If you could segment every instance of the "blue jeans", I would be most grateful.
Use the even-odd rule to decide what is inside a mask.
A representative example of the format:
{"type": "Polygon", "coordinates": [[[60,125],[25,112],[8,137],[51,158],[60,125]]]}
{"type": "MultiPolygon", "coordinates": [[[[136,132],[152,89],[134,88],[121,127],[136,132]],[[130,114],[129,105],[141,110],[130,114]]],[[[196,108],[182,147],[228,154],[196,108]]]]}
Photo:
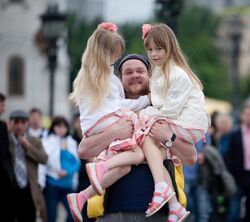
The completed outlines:
{"type": "Polygon", "coordinates": [[[61,202],[65,208],[66,209],[68,218],[67,217],[67,222],[72,222],[74,221],[71,215],[67,200],[67,194],[71,193],[74,191],[72,189],[64,188],[59,187],[51,185],[47,183],[45,188],[44,193],[47,211],[47,222],[56,222],[57,216],[57,207],[59,202],[61,202]]]}
{"type": "Polygon", "coordinates": [[[242,190],[238,187],[237,192],[233,197],[229,199],[229,202],[227,216],[227,222],[237,222],[241,221],[240,217],[241,207],[241,200],[243,196],[243,194],[242,190]]]}
{"type": "Polygon", "coordinates": [[[195,181],[187,181],[186,179],[185,184],[185,192],[187,199],[187,210],[190,210],[192,215],[196,218],[192,220],[192,217],[188,218],[187,221],[192,222],[190,221],[201,222],[208,222],[209,220],[209,216],[211,212],[211,206],[208,192],[200,185],[195,181]]]}

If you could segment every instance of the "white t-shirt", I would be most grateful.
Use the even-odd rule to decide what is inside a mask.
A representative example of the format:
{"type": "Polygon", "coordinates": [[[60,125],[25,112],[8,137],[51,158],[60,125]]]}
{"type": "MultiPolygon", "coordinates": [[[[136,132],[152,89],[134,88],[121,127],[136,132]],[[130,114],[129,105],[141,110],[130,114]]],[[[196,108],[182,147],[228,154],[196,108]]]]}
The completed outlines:
{"type": "Polygon", "coordinates": [[[150,105],[150,102],[148,96],[142,96],[137,99],[125,99],[124,89],[122,84],[120,80],[117,76],[113,74],[113,69],[110,75],[110,92],[108,96],[104,98],[102,105],[97,109],[94,111],[90,110],[90,100],[88,96],[84,96],[81,101],[79,106],[80,118],[82,133],[86,132],[89,128],[93,126],[96,122],[104,116],[110,113],[117,111],[122,108],[127,108],[135,112],[140,110],[150,105]]]}

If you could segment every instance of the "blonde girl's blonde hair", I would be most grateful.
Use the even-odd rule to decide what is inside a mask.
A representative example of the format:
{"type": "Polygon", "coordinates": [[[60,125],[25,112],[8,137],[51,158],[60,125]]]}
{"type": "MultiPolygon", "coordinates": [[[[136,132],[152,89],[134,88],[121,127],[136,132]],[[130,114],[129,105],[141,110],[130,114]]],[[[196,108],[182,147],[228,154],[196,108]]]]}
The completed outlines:
{"type": "Polygon", "coordinates": [[[193,72],[189,66],[182,51],[180,47],[177,39],[174,33],[171,29],[170,27],[165,24],[154,24],[156,25],[151,25],[149,30],[144,39],[144,45],[146,49],[147,49],[152,41],[154,42],[156,46],[161,47],[166,51],[166,55],[163,61],[162,71],[164,75],[164,79],[165,79],[163,87],[163,95],[166,93],[169,86],[169,82],[170,62],[172,61],[178,66],[182,68],[187,74],[193,83],[197,88],[203,89],[202,83],[199,79],[193,72]]]}
{"type": "Polygon", "coordinates": [[[82,57],[82,62],[81,67],[73,83],[73,91],[70,95],[70,99],[77,105],[79,105],[81,100],[84,96],[88,96],[90,103],[90,109],[93,110],[99,107],[102,103],[104,97],[108,95],[110,90],[110,86],[109,79],[111,71],[111,61],[120,57],[123,53],[125,49],[125,44],[123,38],[114,30],[110,30],[104,27],[105,28],[99,26],[90,37],[88,40],[87,45],[82,57]]]}

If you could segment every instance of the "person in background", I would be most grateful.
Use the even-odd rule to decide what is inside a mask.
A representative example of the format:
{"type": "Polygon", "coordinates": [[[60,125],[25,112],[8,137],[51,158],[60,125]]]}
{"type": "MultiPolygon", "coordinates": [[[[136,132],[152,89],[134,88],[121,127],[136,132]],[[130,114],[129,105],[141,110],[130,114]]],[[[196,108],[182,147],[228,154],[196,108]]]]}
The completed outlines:
{"type": "Polygon", "coordinates": [[[46,178],[46,185],[44,190],[44,194],[47,212],[47,222],[55,222],[57,217],[57,207],[59,202],[61,202],[67,211],[67,215],[68,221],[73,222],[69,208],[67,202],[67,194],[72,192],[76,190],[77,186],[78,178],[78,172],[80,167],[80,163],[79,158],[77,152],[77,143],[72,137],[69,133],[69,125],[67,121],[64,117],[60,116],[54,116],[47,137],[43,138],[43,143],[45,150],[48,155],[48,161],[45,166],[46,178]]]}
{"type": "MultiPolygon", "coordinates": [[[[12,212],[13,208],[15,209],[16,204],[13,200],[15,196],[15,190],[17,186],[16,179],[15,181],[14,169],[12,165],[11,155],[9,151],[9,144],[8,131],[6,123],[4,121],[0,120],[0,182],[1,180],[0,187],[0,194],[1,198],[0,205],[0,217],[2,221],[14,222],[15,220],[14,214],[12,212]],[[8,193],[8,195],[5,194],[8,193]]],[[[4,113],[5,109],[5,102],[6,98],[4,94],[0,93],[0,118],[3,113],[4,113]]]]}
{"type": "Polygon", "coordinates": [[[42,138],[47,136],[48,132],[42,125],[42,113],[40,109],[36,108],[32,108],[29,112],[29,123],[28,134],[34,137],[42,138]]]}
{"type": "MultiPolygon", "coordinates": [[[[145,217],[145,212],[151,199],[154,188],[154,184],[151,172],[147,164],[138,164],[140,165],[124,168],[122,174],[126,175],[106,190],[105,200],[104,209],[105,207],[104,215],[96,220],[99,222],[125,222],[129,221],[144,222],[162,222],[167,220],[167,209],[163,209],[154,215],[148,218],[145,217]],[[135,183],[140,189],[134,189],[135,183]]],[[[124,57],[118,64],[118,69],[124,88],[126,98],[135,99],[142,95],[147,95],[149,88],[149,82],[150,66],[149,62],[144,56],[136,54],[131,54],[124,57]]],[[[133,130],[131,121],[125,119],[121,119],[106,130],[96,135],[83,139],[80,144],[78,152],[81,158],[86,159],[93,158],[106,148],[115,138],[126,138],[130,136],[133,130]]],[[[188,165],[194,164],[196,161],[196,151],[192,145],[183,141],[177,137],[171,148],[172,153],[181,158],[182,161],[188,165]]],[[[166,124],[159,123],[155,123],[151,130],[151,134],[154,139],[163,143],[168,139],[172,132],[166,124]]],[[[173,167],[173,163],[171,161],[169,165],[173,167]]]]}
{"type": "Polygon", "coordinates": [[[32,137],[27,134],[28,122],[28,114],[21,110],[17,110],[10,113],[9,121],[10,119],[9,128],[10,132],[9,135],[9,139],[10,143],[9,150],[11,154],[12,165],[14,169],[15,174],[15,178],[17,182],[17,187],[15,191],[14,199],[12,199],[15,208],[12,212],[15,216],[17,222],[28,222],[36,221],[36,213],[41,211],[42,203],[42,192],[38,184],[38,163],[45,164],[47,161],[48,157],[42,146],[40,139],[32,137]]]}
{"type": "Polygon", "coordinates": [[[0,116],[5,112],[6,102],[5,104],[6,98],[6,96],[2,93],[0,91],[0,116]]]}
{"type": "MultiPolygon", "coordinates": [[[[29,110],[29,126],[27,130],[27,134],[30,136],[40,139],[42,143],[42,139],[47,136],[48,132],[42,125],[42,111],[39,109],[35,107],[29,110]]],[[[38,182],[40,186],[41,190],[43,190],[45,186],[46,180],[45,169],[44,164],[39,164],[38,167],[38,182]]],[[[46,210],[44,196],[43,197],[43,203],[41,207],[41,217],[42,221],[46,222],[47,220],[47,212],[46,210]]]]}
{"type": "Polygon", "coordinates": [[[229,205],[229,212],[227,216],[228,221],[233,222],[243,221],[246,222],[250,221],[250,160],[250,99],[247,99],[243,104],[241,115],[241,123],[239,127],[230,133],[227,151],[226,150],[225,157],[225,162],[229,170],[232,174],[235,179],[237,186],[237,192],[235,196],[230,200],[229,205]],[[240,220],[241,214],[240,216],[241,210],[241,202],[243,197],[245,197],[244,207],[245,211],[245,216],[244,214],[243,220],[240,220]]]}
{"type": "Polygon", "coordinates": [[[187,221],[192,222],[208,222],[211,211],[212,211],[211,206],[209,194],[205,187],[200,183],[199,178],[200,177],[199,173],[199,166],[203,164],[204,164],[205,158],[203,152],[204,147],[205,149],[205,144],[211,144],[211,139],[208,133],[206,135],[206,142],[205,142],[201,140],[197,143],[195,145],[198,155],[198,159],[196,164],[192,166],[188,166],[184,165],[183,167],[185,182],[185,193],[187,197],[187,209],[191,211],[192,213],[191,217],[187,219],[187,221]]]}

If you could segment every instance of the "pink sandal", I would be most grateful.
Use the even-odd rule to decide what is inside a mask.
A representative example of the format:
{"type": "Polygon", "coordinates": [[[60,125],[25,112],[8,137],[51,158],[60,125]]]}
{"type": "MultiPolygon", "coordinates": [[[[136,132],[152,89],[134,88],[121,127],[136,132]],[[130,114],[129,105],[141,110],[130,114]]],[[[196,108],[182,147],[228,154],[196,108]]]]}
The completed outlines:
{"type": "Polygon", "coordinates": [[[190,214],[190,211],[185,211],[187,210],[183,207],[181,206],[175,211],[169,211],[169,215],[167,222],[181,222],[185,220],[190,214]],[[175,215],[179,218],[178,219],[177,221],[172,219],[169,219],[172,216],[170,215],[175,215]]]}
{"type": "Polygon", "coordinates": [[[162,208],[175,194],[169,186],[168,185],[164,191],[160,193],[158,192],[154,192],[152,200],[150,204],[149,203],[149,207],[146,212],[146,217],[152,216],[154,214],[162,208]],[[163,198],[163,199],[162,203],[159,203],[154,201],[154,197],[159,197],[159,196],[163,198]]]}

